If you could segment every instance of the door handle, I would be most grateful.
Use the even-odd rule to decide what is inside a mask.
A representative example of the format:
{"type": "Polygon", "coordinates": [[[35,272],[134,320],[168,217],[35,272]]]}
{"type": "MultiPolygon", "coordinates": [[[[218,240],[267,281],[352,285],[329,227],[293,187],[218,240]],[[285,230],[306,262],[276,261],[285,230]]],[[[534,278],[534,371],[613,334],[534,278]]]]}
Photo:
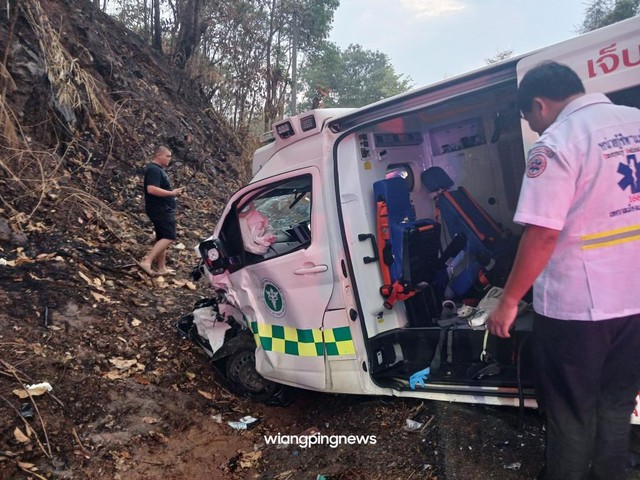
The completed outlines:
{"type": "Polygon", "coordinates": [[[318,273],[326,272],[328,270],[328,266],[326,265],[314,265],[316,266],[300,268],[295,270],[294,269],[294,274],[299,275],[311,274],[318,273]]]}
{"type": "Polygon", "coordinates": [[[373,257],[368,257],[370,256],[363,257],[363,263],[367,264],[375,262],[378,260],[378,249],[375,236],[372,234],[358,234],[358,240],[362,242],[363,241],[370,240],[372,244],[374,255],[373,257]]]}

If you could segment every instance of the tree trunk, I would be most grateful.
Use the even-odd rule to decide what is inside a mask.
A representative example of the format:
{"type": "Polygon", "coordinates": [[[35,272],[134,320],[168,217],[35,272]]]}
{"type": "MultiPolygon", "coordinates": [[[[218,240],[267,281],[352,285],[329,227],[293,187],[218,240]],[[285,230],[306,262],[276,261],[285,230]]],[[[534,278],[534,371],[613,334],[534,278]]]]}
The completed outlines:
{"type": "Polygon", "coordinates": [[[266,131],[270,130],[272,121],[275,116],[273,112],[274,108],[273,104],[274,100],[273,90],[272,88],[273,70],[271,58],[272,52],[272,45],[274,30],[274,20],[276,8],[276,0],[272,0],[269,22],[269,32],[266,44],[266,80],[266,95],[264,111],[264,130],[266,131]]]}
{"type": "Polygon", "coordinates": [[[162,52],[162,35],[160,15],[160,0],[153,0],[153,40],[152,44],[153,48],[161,52],[162,52]]]}
{"type": "Polygon", "coordinates": [[[180,12],[178,37],[174,57],[174,61],[180,68],[184,68],[186,63],[196,50],[204,31],[200,14],[203,2],[202,0],[183,0],[183,7],[180,12]]]}
{"type": "Polygon", "coordinates": [[[291,110],[290,115],[293,116],[297,114],[297,60],[298,38],[298,13],[296,9],[293,16],[293,26],[292,49],[291,80],[291,104],[290,108],[291,110]]]}

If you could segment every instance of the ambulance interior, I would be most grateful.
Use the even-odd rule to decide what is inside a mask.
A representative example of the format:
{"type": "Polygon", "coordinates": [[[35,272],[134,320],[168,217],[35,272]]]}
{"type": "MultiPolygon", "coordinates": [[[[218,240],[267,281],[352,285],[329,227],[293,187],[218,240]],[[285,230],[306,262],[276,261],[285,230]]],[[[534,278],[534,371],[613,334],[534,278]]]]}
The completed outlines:
{"type": "MultiPolygon", "coordinates": [[[[358,131],[354,136],[360,164],[358,170],[362,198],[370,199],[367,220],[380,250],[378,262],[381,271],[386,268],[391,280],[378,277],[357,278],[361,298],[363,289],[370,295],[364,313],[371,376],[379,385],[400,389],[410,388],[411,376],[429,367],[429,376],[423,375],[424,388],[472,391],[485,387],[500,391],[518,389],[521,397],[533,395],[533,378],[530,340],[533,317],[531,306],[523,302],[510,339],[502,339],[487,334],[479,310],[487,310],[496,303],[494,287],[503,287],[513,262],[522,228],[513,222],[526,163],[520,115],[516,100],[517,83],[513,80],[389,118],[358,131]],[[375,290],[403,276],[400,283],[409,284],[409,298],[396,296],[390,309],[384,308],[382,293],[393,293],[393,289],[375,290]],[[404,236],[383,238],[378,200],[387,194],[387,228],[400,230],[404,236]],[[396,260],[401,256],[402,266],[396,265],[396,274],[384,264],[396,260]],[[433,231],[410,236],[424,226],[434,225],[436,240],[433,231]],[[407,192],[411,207],[404,206],[407,192]],[[455,193],[461,187],[465,195],[455,193]]],[[[613,102],[639,107],[640,88],[636,86],[607,94],[613,102]]],[[[531,291],[524,300],[531,302],[531,291]]]]}
{"type": "Polygon", "coordinates": [[[516,98],[516,86],[514,81],[437,104],[429,105],[366,127],[355,133],[355,147],[358,151],[361,196],[369,200],[367,221],[376,238],[380,276],[357,278],[361,298],[363,288],[370,294],[363,307],[368,340],[369,364],[372,377],[380,386],[408,389],[411,375],[430,367],[424,386],[465,390],[480,387],[532,387],[530,352],[531,310],[524,307],[512,339],[485,338],[484,326],[470,327],[468,315],[478,313],[478,304],[494,286],[503,287],[523,229],[512,222],[526,163],[516,98]],[[394,289],[376,290],[398,281],[401,285],[398,296],[394,289]],[[380,199],[388,210],[381,220],[380,199]],[[384,228],[392,233],[385,238],[384,228]]]}

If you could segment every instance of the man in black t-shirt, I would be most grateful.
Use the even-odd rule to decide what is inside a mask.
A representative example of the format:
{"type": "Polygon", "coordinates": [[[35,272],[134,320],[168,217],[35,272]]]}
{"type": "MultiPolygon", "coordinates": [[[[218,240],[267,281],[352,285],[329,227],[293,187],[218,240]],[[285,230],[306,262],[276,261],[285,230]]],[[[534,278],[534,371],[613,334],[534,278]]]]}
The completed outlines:
{"type": "Polygon", "coordinates": [[[165,169],[171,161],[172,153],[170,149],[165,146],[159,146],[155,152],[153,161],[146,166],[144,174],[144,186],[145,210],[154,226],[157,241],[151,250],[138,264],[143,271],[150,275],[170,275],[175,274],[174,270],[167,268],[166,263],[166,250],[176,238],[176,222],[175,218],[176,204],[176,197],[182,195],[183,188],[173,189],[165,169]],[[151,268],[154,260],[158,266],[156,272],[151,268]]]}

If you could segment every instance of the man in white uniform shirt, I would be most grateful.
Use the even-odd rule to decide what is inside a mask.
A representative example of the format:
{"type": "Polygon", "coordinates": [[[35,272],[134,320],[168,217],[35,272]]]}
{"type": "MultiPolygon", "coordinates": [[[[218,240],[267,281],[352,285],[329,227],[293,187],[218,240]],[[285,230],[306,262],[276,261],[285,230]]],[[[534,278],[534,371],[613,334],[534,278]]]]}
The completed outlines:
{"type": "Polygon", "coordinates": [[[612,104],[606,96],[598,93],[586,95],[581,80],[569,67],[552,62],[545,62],[526,73],[519,86],[518,101],[523,117],[540,137],[529,153],[515,221],[526,226],[517,255],[500,304],[487,321],[489,332],[501,337],[508,337],[516,315],[518,302],[533,284],[535,319],[533,336],[538,402],[545,415],[546,427],[545,466],[537,478],[547,480],[568,480],[623,479],[628,456],[630,421],[640,384],[640,182],[635,173],[640,159],[640,110],[612,104]]]}

